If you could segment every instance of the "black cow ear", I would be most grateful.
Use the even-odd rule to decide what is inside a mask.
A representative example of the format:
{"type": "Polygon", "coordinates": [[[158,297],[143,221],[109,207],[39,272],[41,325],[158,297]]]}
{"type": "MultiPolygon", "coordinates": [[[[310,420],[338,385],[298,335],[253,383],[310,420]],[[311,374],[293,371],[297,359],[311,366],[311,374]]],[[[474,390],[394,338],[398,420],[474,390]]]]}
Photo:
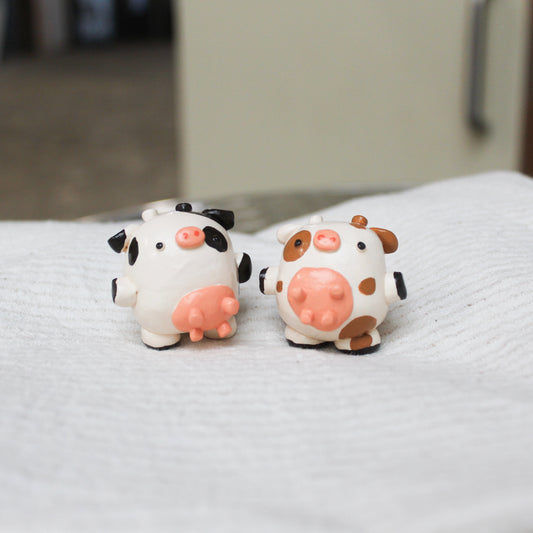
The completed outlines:
{"type": "Polygon", "coordinates": [[[180,203],[176,205],[175,210],[181,212],[190,212],[192,211],[192,207],[190,203],[180,203]]]}
{"type": "Polygon", "coordinates": [[[116,253],[120,253],[123,249],[126,241],[126,234],[125,230],[121,230],[110,238],[107,241],[109,245],[116,253]]]}
{"type": "Polygon", "coordinates": [[[202,214],[213,220],[217,222],[221,225],[227,230],[233,228],[234,224],[234,215],[233,211],[216,209],[206,209],[202,211],[202,214]]]}

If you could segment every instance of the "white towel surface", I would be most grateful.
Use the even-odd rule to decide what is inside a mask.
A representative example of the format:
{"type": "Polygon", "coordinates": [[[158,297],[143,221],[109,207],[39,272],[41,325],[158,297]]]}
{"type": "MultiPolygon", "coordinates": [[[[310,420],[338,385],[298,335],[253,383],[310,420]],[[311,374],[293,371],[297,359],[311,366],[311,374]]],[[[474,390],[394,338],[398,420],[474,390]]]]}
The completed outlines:
{"type": "Polygon", "coordinates": [[[497,172],[445,181],[394,194],[355,199],[320,212],[326,219],[349,221],[354,214],[366,215],[370,225],[390,229],[399,237],[399,250],[387,258],[388,270],[403,271],[409,298],[393,306],[380,330],[384,344],[376,354],[358,357],[340,354],[333,348],[303,350],[287,346],[273,297],[260,295],[257,276],[262,267],[277,265],[282,252],[272,227],[252,236],[232,233],[234,249],[251,254],[254,270],[251,280],[242,286],[238,334],[229,340],[182,341],[182,346],[161,353],[144,347],[131,311],[112,305],[110,280],[121,274],[124,256],[112,253],[105,240],[123,227],[119,224],[40,222],[0,222],[0,531],[361,532],[532,531],[533,523],[533,181],[519,174],[497,172]]]}

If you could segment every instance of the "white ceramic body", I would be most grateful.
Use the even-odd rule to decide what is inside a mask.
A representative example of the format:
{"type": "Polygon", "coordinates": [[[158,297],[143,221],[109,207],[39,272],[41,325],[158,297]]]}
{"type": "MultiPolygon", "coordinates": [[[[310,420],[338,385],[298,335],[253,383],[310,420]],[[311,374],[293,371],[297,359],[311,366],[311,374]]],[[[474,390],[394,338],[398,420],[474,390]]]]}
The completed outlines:
{"type": "MultiPolygon", "coordinates": [[[[114,300],[117,305],[132,307],[135,318],[143,329],[143,341],[145,331],[151,334],[165,336],[186,333],[176,327],[172,320],[172,316],[177,306],[184,296],[203,288],[217,286],[227,286],[238,299],[239,285],[238,262],[241,256],[236,257],[229,235],[222,225],[204,215],[196,213],[175,211],[163,214],[157,214],[150,212],[143,213],[144,224],[128,226],[125,230],[126,238],[123,250],[127,257],[123,276],[114,281],[114,300]],[[221,234],[227,243],[227,249],[221,252],[204,242],[195,247],[183,247],[177,244],[176,234],[184,228],[196,228],[203,229],[207,226],[213,228],[221,234]],[[135,261],[131,265],[130,248],[135,240],[138,251],[135,261]]],[[[163,340],[148,344],[166,344],[163,340]]],[[[229,320],[234,331],[234,320],[229,320]]]]}

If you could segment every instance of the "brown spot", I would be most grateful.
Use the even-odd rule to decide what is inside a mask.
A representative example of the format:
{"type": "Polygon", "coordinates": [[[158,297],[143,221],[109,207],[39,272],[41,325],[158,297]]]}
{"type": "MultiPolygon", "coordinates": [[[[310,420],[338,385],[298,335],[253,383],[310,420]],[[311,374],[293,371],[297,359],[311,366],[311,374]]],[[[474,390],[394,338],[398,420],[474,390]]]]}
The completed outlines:
{"type": "Polygon", "coordinates": [[[374,278],[370,277],[365,279],[359,284],[358,288],[360,292],[366,295],[371,295],[375,292],[376,286],[376,281],[374,278]]]}
{"type": "Polygon", "coordinates": [[[352,225],[359,228],[365,228],[368,223],[368,221],[364,216],[360,215],[357,215],[353,217],[351,221],[351,225],[352,225]]]}
{"type": "Polygon", "coordinates": [[[350,349],[354,351],[363,349],[371,346],[372,344],[372,337],[368,334],[364,334],[364,335],[357,337],[351,339],[350,345],[350,349]]]}
{"type": "Polygon", "coordinates": [[[377,322],[376,318],[366,315],[354,319],[341,330],[339,337],[339,339],[344,339],[349,338],[360,337],[375,328],[377,322]]]}
{"type": "Polygon", "coordinates": [[[282,281],[278,281],[276,285],[276,291],[279,293],[281,293],[283,289],[283,283],[282,281]]]}
{"type": "Polygon", "coordinates": [[[296,261],[298,259],[303,256],[308,249],[311,243],[311,232],[303,230],[294,235],[286,244],[284,248],[283,255],[283,259],[288,262],[296,261]]]}
{"type": "Polygon", "coordinates": [[[382,243],[385,254],[392,253],[396,251],[398,247],[398,242],[397,238],[394,233],[390,231],[385,229],[371,227],[373,228],[369,228],[376,233],[380,239],[382,243]]]}

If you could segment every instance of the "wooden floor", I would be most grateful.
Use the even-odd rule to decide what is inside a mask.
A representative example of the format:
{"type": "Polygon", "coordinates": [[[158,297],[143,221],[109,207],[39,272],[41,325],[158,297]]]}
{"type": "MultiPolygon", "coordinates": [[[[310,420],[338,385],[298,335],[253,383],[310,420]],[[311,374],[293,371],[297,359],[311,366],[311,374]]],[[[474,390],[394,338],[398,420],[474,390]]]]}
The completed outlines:
{"type": "Polygon", "coordinates": [[[0,219],[68,219],[176,196],[178,192],[175,150],[172,49],[170,45],[132,45],[74,52],[45,58],[15,58],[0,64],[0,219]]]}

